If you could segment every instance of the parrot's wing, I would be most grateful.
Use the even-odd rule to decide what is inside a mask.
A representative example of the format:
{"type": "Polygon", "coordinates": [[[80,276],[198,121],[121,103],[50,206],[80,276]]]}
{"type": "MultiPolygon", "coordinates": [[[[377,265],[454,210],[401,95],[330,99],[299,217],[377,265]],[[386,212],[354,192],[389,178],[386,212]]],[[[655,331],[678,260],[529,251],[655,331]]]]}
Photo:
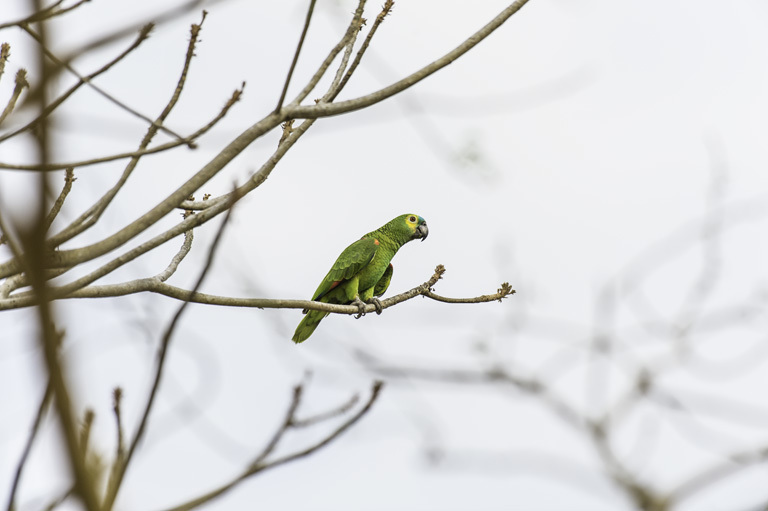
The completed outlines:
{"type": "Polygon", "coordinates": [[[390,284],[393,273],[393,265],[390,263],[382,276],[375,286],[373,294],[376,297],[382,296],[386,291],[390,284]]]}
{"type": "Polygon", "coordinates": [[[338,258],[314,294],[312,300],[319,300],[324,295],[345,280],[350,279],[370,263],[374,256],[379,245],[379,241],[374,238],[364,237],[347,247],[338,258]]]}

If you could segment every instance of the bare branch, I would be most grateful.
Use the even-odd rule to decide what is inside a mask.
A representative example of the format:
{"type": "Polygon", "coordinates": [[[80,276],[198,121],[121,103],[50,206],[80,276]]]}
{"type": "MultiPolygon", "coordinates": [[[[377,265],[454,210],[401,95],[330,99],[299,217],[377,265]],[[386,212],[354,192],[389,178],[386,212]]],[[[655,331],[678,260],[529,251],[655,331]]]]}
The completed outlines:
{"type": "MultiPolygon", "coordinates": [[[[253,141],[280,124],[281,118],[274,114],[270,114],[246,130],[221,151],[205,166],[164,200],[147,212],[113,235],[91,245],[77,249],[58,251],[50,255],[48,263],[53,267],[71,267],[81,262],[94,259],[118,247],[139,234],[166,214],[174,209],[216,174],[249,145],[253,141]]],[[[188,218],[181,223],[151,240],[152,248],[161,244],[191,228],[207,221],[226,209],[226,203],[222,202],[200,214],[188,218]]],[[[20,272],[21,264],[18,258],[0,264],[0,279],[20,272]]],[[[145,243],[142,250],[150,250],[145,243]]]]}
{"type": "Polygon", "coordinates": [[[503,282],[495,294],[489,295],[483,295],[471,298],[449,298],[438,295],[430,290],[422,294],[425,296],[434,300],[446,303],[466,304],[471,303],[483,303],[497,300],[501,302],[503,298],[507,297],[516,292],[507,282],[503,282]]]}
{"type": "Polygon", "coordinates": [[[362,97],[335,103],[325,103],[313,105],[291,105],[285,108],[286,115],[291,118],[312,119],[337,115],[361,109],[382,101],[412,86],[451,63],[471,49],[488,36],[525,5],[529,0],[516,0],[485,26],[467,39],[457,47],[440,58],[416,72],[387,87],[362,97]]]}
{"type": "MultiPolygon", "coordinates": [[[[162,282],[158,277],[135,280],[123,283],[99,286],[79,287],[75,291],[66,292],[72,284],[52,289],[58,299],[73,298],[98,298],[124,296],[141,292],[152,292],[185,301],[211,305],[268,309],[308,309],[333,313],[355,315],[359,313],[357,306],[333,304],[307,300],[255,298],[237,298],[214,295],[187,290],[162,282]]],[[[385,309],[420,295],[438,299],[431,289],[441,277],[445,270],[442,265],[438,265],[435,273],[428,281],[407,291],[381,301],[381,308],[385,309]]],[[[498,301],[514,292],[503,288],[494,295],[484,295],[474,298],[451,298],[439,297],[439,301],[451,303],[478,303],[498,301]]],[[[0,310],[4,310],[29,306],[33,303],[34,295],[28,292],[0,300],[0,310]]],[[[376,312],[375,305],[367,304],[364,313],[376,312]]]]}
{"type": "Polygon", "coordinates": [[[292,76],[298,60],[310,23],[315,5],[316,0],[310,0],[310,2],[303,29],[291,64],[280,96],[276,107],[274,111],[275,113],[279,113],[282,108],[292,76]]]}

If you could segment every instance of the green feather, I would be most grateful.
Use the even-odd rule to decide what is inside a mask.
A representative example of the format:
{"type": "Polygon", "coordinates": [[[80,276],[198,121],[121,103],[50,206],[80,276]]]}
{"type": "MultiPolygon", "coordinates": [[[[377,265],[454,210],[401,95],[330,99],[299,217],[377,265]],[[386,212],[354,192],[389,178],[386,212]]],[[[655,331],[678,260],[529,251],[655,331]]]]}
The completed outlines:
{"type": "MultiPolygon", "coordinates": [[[[381,296],[387,289],[391,280],[393,269],[390,262],[399,249],[406,243],[414,239],[426,239],[428,232],[425,219],[417,215],[408,214],[399,216],[378,229],[367,234],[349,246],[343,251],[318,287],[312,299],[325,303],[348,304],[358,299],[366,302],[375,296],[381,296]]],[[[292,340],[297,343],[303,342],[314,332],[321,320],[327,316],[326,312],[305,310],[306,316],[297,327],[292,340]]]]}
{"type": "Polygon", "coordinates": [[[375,285],[373,295],[377,297],[381,296],[385,293],[389,286],[393,273],[393,265],[390,263],[378,283],[375,285]]]}

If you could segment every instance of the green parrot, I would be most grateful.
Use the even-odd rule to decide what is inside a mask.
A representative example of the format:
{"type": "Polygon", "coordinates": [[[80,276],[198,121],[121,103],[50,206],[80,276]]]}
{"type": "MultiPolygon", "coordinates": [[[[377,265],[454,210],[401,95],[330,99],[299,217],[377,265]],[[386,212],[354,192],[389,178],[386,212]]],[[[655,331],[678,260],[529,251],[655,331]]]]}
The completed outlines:
{"type": "MultiPolygon", "coordinates": [[[[358,317],[363,316],[366,303],[375,304],[377,314],[381,313],[381,304],[378,298],[386,291],[392,278],[393,268],[390,262],[399,249],[406,243],[415,239],[425,240],[429,234],[425,219],[415,214],[405,214],[397,217],[378,229],[367,234],[346,248],[338,258],[313,295],[312,300],[327,303],[356,305],[360,311],[358,317]]],[[[314,332],[321,320],[330,313],[306,309],[302,312],[306,315],[298,325],[292,339],[296,343],[302,343],[314,332]]]]}

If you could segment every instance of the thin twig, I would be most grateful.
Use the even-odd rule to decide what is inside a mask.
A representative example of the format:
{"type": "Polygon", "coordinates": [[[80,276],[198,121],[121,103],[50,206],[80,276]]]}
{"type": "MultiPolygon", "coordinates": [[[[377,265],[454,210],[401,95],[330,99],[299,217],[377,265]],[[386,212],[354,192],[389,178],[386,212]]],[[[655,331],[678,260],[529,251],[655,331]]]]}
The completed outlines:
{"type": "Polygon", "coordinates": [[[45,8],[41,11],[36,12],[29,16],[20,20],[0,24],[0,30],[16,26],[19,27],[32,23],[38,22],[56,17],[71,11],[91,0],[79,0],[70,6],[62,9],[57,9],[65,0],[58,0],[53,4],[45,8]]]}
{"type": "Polygon", "coordinates": [[[302,428],[309,427],[314,425],[342,415],[346,413],[354,407],[359,402],[360,398],[359,394],[354,394],[349,400],[338,407],[303,419],[294,418],[291,425],[295,428],[302,428]]]}
{"type": "Polygon", "coordinates": [[[175,273],[179,265],[189,252],[190,252],[194,236],[193,231],[189,230],[184,233],[184,241],[178,252],[174,256],[167,267],[153,278],[163,283],[175,273]]]}
{"type": "MultiPolygon", "coordinates": [[[[20,273],[4,280],[2,284],[0,284],[0,298],[7,298],[10,294],[12,292],[22,287],[30,285],[28,277],[25,273],[20,273]]],[[[46,280],[50,280],[63,274],[65,270],[58,269],[56,270],[45,270],[44,272],[46,280]]]]}
{"type": "Polygon", "coordinates": [[[125,460],[125,451],[124,430],[122,422],[122,412],[121,408],[122,394],[122,388],[116,387],[113,392],[113,410],[115,419],[116,435],[115,457],[112,463],[109,480],[107,486],[107,494],[111,494],[114,491],[116,491],[115,487],[117,474],[125,460]]]}
{"type": "Polygon", "coordinates": [[[117,436],[116,441],[116,459],[118,459],[122,462],[125,447],[124,442],[124,429],[122,423],[121,400],[122,402],[122,389],[119,387],[115,387],[113,394],[113,409],[115,417],[115,423],[117,436]]]}
{"type": "Polygon", "coordinates": [[[295,415],[301,402],[303,394],[303,385],[298,385],[294,387],[291,402],[287,410],[283,421],[262,450],[254,459],[249,466],[253,469],[263,464],[264,460],[273,452],[286,432],[293,426],[295,415]]]}
{"type": "Polygon", "coordinates": [[[6,106],[0,115],[0,123],[1,125],[12,112],[24,89],[29,88],[29,84],[26,78],[27,71],[24,69],[18,69],[15,79],[15,86],[11,96],[6,106]]]}
{"type": "Polygon", "coordinates": [[[13,511],[16,509],[15,502],[15,498],[19,485],[24,467],[31,451],[32,446],[40,427],[44,413],[50,402],[52,395],[52,387],[50,381],[46,386],[43,396],[41,400],[31,429],[17,466],[11,488],[6,509],[8,511],[13,511]]]}
{"type": "Polygon", "coordinates": [[[74,172],[72,168],[67,168],[65,172],[65,183],[62,189],[50,210],[45,220],[45,229],[48,230],[59,213],[67,196],[71,190],[73,184],[76,179],[74,176],[74,172]]]}
{"type": "Polygon", "coordinates": [[[316,0],[310,0],[309,6],[302,32],[288,73],[279,99],[276,107],[274,111],[275,113],[279,113],[283,105],[292,76],[294,71],[308,30],[315,6],[316,0]]]}
{"type": "Polygon", "coordinates": [[[500,301],[505,298],[516,292],[507,282],[501,284],[501,286],[495,294],[485,295],[469,298],[451,298],[441,296],[429,290],[423,293],[423,295],[434,300],[446,303],[464,304],[475,303],[483,303],[493,301],[500,301]]]}

